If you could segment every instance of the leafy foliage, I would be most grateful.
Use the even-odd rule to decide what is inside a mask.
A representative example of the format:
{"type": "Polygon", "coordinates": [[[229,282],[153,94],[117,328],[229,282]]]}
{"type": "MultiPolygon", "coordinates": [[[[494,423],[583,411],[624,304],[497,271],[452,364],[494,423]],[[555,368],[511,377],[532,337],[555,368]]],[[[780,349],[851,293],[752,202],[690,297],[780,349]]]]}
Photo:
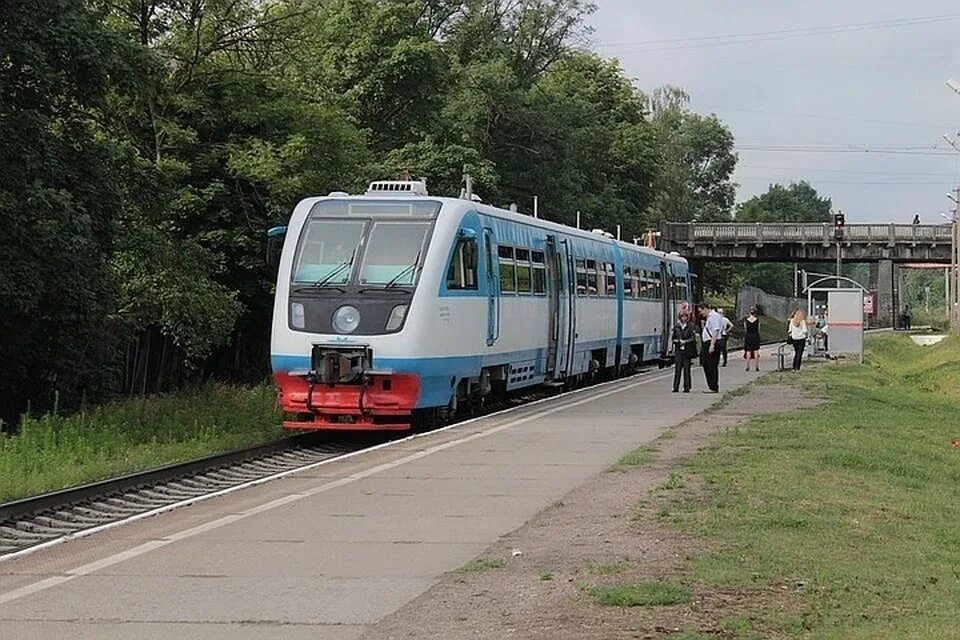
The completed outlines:
{"type": "Polygon", "coordinates": [[[649,97],[639,92],[617,63],[584,51],[585,19],[595,8],[586,0],[120,0],[11,0],[0,7],[0,172],[0,246],[10,258],[0,263],[0,417],[11,422],[28,406],[46,410],[58,397],[64,409],[111,394],[169,390],[211,374],[236,380],[259,380],[265,372],[273,276],[263,263],[264,229],[283,220],[300,197],[342,189],[356,191],[371,179],[408,173],[427,178],[434,193],[455,194],[466,169],[485,200],[529,210],[535,195],[548,218],[572,224],[579,210],[591,227],[622,226],[625,237],[637,236],[661,219],[728,219],[732,207],[734,154],[731,134],[716,118],[691,114],[682,92],[667,88],[649,97]]]}
{"type": "MultiPolygon", "coordinates": [[[[804,181],[785,186],[778,184],[771,185],[767,192],[743,202],[737,207],[736,218],[737,222],[780,222],[823,223],[832,222],[831,212],[832,204],[830,199],[821,197],[815,189],[804,181]]],[[[737,271],[735,281],[752,285],[774,294],[789,296],[793,295],[793,266],[788,264],[762,264],[745,266],[737,271]]],[[[832,267],[812,268],[816,271],[833,271],[832,267]]]]}

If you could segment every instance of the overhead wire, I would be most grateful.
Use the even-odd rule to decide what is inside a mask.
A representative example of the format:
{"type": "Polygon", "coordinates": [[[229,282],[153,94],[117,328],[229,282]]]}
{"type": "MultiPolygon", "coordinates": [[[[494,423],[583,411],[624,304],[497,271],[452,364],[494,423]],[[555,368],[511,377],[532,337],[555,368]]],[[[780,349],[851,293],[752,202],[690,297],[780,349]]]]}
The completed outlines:
{"type": "Polygon", "coordinates": [[[949,21],[960,20],[960,13],[949,13],[911,18],[813,27],[704,36],[597,44],[595,48],[610,49],[626,48],[633,49],[642,49],[639,53],[743,44],[767,41],[773,39],[796,38],[881,29],[889,29],[949,21]]]}

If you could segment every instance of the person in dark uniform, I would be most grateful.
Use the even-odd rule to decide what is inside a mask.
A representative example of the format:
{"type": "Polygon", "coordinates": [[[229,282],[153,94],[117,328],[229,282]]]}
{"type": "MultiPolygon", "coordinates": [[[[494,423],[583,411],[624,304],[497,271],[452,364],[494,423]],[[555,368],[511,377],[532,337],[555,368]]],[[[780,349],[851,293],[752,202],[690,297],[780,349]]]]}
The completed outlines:
{"type": "Polygon", "coordinates": [[[673,346],[675,365],[675,370],[673,382],[673,392],[677,393],[680,387],[681,375],[683,379],[683,393],[689,393],[691,388],[691,367],[692,359],[697,356],[696,349],[696,338],[695,327],[688,311],[685,309],[680,311],[677,324],[673,327],[671,338],[673,346]]]}
{"type": "Polygon", "coordinates": [[[759,372],[760,346],[760,323],[757,313],[757,307],[750,307],[749,314],[744,321],[744,358],[746,361],[746,371],[750,371],[750,364],[752,360],[755,364],[755,371],[759,372]]]}

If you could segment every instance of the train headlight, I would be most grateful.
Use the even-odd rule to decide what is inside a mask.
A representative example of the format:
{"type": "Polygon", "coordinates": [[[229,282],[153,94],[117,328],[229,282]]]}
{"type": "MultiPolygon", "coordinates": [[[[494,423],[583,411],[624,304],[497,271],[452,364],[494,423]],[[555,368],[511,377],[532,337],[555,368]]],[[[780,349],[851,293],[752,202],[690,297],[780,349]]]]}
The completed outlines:
{"type": "Polygon", "coordinates": [[[303,329],[305,326],[305,312],[303,304],[295,302],[291,304],[290,313],[290,320],[293,327],[297,329],[303,329]]]}
{"type": "Polygon", "coordinates": [[[334,312],[332,319],[332,324],[335,331],[342,334],[348,334],[354,332],[358,327],[360,320],[360,313],[358,309],[350,305],[343,305],[334,312]]]}
{"type": "Polygon", "coordinates": [[[387,331],[397,331],[403,323],[408,309],[408,305],[404,304],[402,305],[398,305],[393,308],[388,318],[385,329],[387,331]]]}

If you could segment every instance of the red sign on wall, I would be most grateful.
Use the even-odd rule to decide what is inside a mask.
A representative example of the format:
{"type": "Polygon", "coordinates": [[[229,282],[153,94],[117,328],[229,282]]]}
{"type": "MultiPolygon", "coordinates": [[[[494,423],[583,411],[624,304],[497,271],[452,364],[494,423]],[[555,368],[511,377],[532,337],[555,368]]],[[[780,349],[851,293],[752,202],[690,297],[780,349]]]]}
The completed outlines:
{"type": "Polygon", "coordinates": [[[874,302],[875,298],[875,294],[872,292],[864,292],[863,302],[864,312],[867,315],[874,315],[875,311],[875,306],[874,302]]]}

